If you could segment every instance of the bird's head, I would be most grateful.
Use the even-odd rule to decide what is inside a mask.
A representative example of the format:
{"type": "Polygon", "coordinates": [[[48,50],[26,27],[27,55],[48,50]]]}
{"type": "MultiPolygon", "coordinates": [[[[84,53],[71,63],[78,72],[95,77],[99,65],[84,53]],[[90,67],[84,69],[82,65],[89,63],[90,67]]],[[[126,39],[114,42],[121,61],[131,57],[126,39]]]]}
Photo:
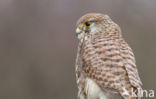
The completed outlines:
{"type": "Polygon", "coordinates": [[[108,15],[106,15],[98,13],[89,13],[85,15],[80,18],[77,22],[76,34],[79,40],[80,39],[81,39],[86,35],[101,33],[103,33],[108,31],[112,28],[110,27],[115,24],[110,18],[108,15]]]}

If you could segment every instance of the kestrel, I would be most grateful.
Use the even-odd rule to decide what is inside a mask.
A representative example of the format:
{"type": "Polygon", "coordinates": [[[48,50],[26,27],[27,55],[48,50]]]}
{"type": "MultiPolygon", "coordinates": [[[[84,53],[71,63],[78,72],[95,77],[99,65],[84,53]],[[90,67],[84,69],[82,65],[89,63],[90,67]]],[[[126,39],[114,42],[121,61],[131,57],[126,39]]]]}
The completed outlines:
{"type": "Polygon", "coordinates": [[[78,94],[79,99],[139,99],[141,96],[140,91],[142,90],[141,85],[142,87],[142,83],[139,77],[137,67],[136,67],[134,55],[131,48],[129,46],[124,40],[121,33],[120,27],[114,22],[111,19],[108,15],[104,15],[99,13],[90,13],[83,16],[78,20],[77,25],[76,34],[79,40],[78,50],[76,62],[76,77],[79,91],[78,94]]]}

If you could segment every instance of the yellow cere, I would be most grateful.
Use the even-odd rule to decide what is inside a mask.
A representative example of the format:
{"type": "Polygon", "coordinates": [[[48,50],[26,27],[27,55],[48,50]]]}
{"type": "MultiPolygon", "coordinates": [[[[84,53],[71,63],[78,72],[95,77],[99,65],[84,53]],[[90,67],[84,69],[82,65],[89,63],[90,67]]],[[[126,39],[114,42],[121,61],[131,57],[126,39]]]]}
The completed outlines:
{"type": "Polygon", "coordinates": [[[82,27],[78,27],[79,30],[82,30],[82,27]]]}

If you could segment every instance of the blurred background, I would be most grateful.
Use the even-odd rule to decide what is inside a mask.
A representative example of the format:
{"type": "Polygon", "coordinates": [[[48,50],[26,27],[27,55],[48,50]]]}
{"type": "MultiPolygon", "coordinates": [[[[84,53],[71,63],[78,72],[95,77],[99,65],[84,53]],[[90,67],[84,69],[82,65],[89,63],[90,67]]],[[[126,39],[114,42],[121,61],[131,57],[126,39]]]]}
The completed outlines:
{"type": "Polygon", "coordinates": [[[77,47],[78,41],[75,35],[76,21],[83,15],[89,12],[98,12],[102,13],[107,14],[121,27],[123,36],[132,48],[136,57],[137,64],[140,76],[144,85],[143,88],[147,90],[156,90],[156,71],[156,43],[156,0],[89,0],[0,0],[0,99],[76,99],[77,95],[77,89],[75,77],[75,60],[77,51],[77,47]]]}

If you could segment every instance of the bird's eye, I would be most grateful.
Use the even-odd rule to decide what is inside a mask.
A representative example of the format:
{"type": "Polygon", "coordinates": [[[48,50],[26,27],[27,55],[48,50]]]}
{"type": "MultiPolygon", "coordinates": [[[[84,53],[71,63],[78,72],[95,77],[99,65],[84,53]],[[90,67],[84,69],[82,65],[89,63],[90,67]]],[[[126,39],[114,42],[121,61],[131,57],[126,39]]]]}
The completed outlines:
{"type": "Polygon", "coordinates": [[[92,22],[85,22],[84,25],[86,27],[90,27],[92,24],[92,22]]]}

